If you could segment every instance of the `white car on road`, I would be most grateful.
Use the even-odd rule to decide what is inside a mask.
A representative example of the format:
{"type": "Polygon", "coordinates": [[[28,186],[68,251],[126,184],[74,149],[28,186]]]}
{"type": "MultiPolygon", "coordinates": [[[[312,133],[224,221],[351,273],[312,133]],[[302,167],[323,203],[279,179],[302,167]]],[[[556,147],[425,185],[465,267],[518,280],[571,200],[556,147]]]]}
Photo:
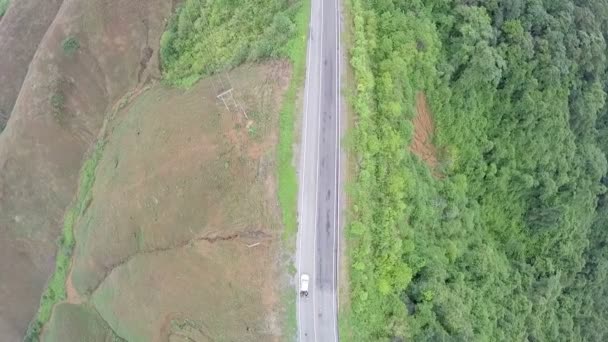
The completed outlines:
{"type": "Polygon", "coordinates": [[[308,296],[309,286],[309,275],[305,273],[304,272],[301,276],[300,283],[300,295],[306,297],[308,296]]]}

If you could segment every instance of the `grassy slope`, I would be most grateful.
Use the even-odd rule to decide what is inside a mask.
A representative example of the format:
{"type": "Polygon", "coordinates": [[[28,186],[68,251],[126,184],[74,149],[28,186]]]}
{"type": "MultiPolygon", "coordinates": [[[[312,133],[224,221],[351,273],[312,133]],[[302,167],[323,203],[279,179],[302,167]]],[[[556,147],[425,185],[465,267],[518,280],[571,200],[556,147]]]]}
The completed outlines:
{"type": "MultiPolygon", "coordinates": [[[[247,34],[232,34],[229,39],[218,40],[205,34],[210,28],[188,28],[185,17],[196,22],[201,16],[192,9],[198,0],[190,0],[178,12],[161,41],[161,51],[166,78],[169,83],[182,86],[189,86],[203,75],[239,64],[246,60],[253,61],[269,57],[288,57],[292,62],[294,69],[289,89],[285,95],[279,119],[279,143],[277,148],[278,160],[278,196],[283,216],[284,238],[289,250],[292,250],[297,229],[296,215],[297,197],[297,179],[293,161],[294,127],[296,115],[298,94],[303,84],[305,73],[307,33],[310,9],[309,0],[299,1],[287,8],[283,8],[279,2],[272,1],[263,5],[274,8],[255,20],[243,19],[256,13],[250,8],[262,6],[254,1],[246,1],[229,20],[220,21],[213,18],[214,13],[218,19],[223,15],[211,5],[210,16],[211,30],[221,32],[246,30],[247,34]],[[268,20],[257,20],[272,15],[274,10],[279,12],[274,17],[272,26],[267,25],[268,20]],[[197,45],[199,41],[207,41],[205,50],[198,49],[197,45]],[[249,23],[245,26],[232,21],[236,17],[249,23]],[[191,58],[197,58],[205,63],[193,63],[191,58]],[[218,49],[208,49],[209,45],[218,45],[218,49]],[[285,17],[294,21],[290,24],[286,23],[285,17]],[[233,47],[226,50],[226,45],[233,47]]],[[[295,295],[289,291],[283,295],[287,307],[287,328],[286,335],[295,335],[296,328],[295,309],[295,295]]]]}
{"type": "Polygon", "coordinates": [[[126,342],[117,336],[93,307],[89,305],[79,305],[64,303],[60,303],[54,308],[52,317],[48,324],[47,331],[45,328],[45,340],[51,342],[80,341],[91,341],[126,342]],[[73,329],[77,327],[80,329],[73,329]]]}
{"type": "MultiPolygon", "coordinates": [[[[285,55],[289,57],[294,66],[294,72],[289,89],[285,96],[279,120],[280,134],[278,149],[278,165],[279,199],[283,213],[283,221],[285,228],[285,241],[293,241],[297,229],[296,212],[297,181],[293,161],[294,125],[297,98],[297,94],[302,85],[305,72],[305,57],[308,18],[309,18],[309,0],[304,0],[300,4],[290,8],[289,13],[294,19],[294,35],[282,46],[276,46],[282,52],[263,54],[256,52],[253,60],[273,55],[278,56],[285,55]]],[[[56,268],[42,297],[39,310],[28,328],[25,341],[38,341],[43,324],[49,320],[54,305],[66,298],[65,280],[69,271],[69,265],[74,245],[73,226],[91,198],[89,193],[94,182],[96,165],[101,156],[103,145],[100,141],[89,159],[84,163],[80,179],[79,191],[73,205],[66,213],[56,261],[56,268]]],[[[192,84],[202,75],[212,69],[202,69],[181,73],[177,73],[179,77],[169,72],[166,76],[169,83],[188,86],[192,84]]],[[[288,315],[287,320],[286,335],[295,335],[296,324],[295,317],[295,297],[289,294],[285,294],[288,315]]],[[[0,9],[8,4],[8,0],[0,0],[0,9]]],[[[273,32],[266,32],[265,38],[272,36],[273,32]]],[[[234,65],[239,64],[227,62],[219,65],[234,65]]],[[[231,60],[235,57],[222,57],[226,60],[231,60]]],[[[167,36],[163,36],[164,41],[170,40],[167,36]]]]}
{"type": "Polygon", "coordinates": [[[280,115],[280,136],[278,148],[278,159],[279,199],[283,212],[283,220],[286,231],[286,239],[295,236],[296,228],[296,209],[297,181],[293,161],[294,123],[298,91],[304,82],[308,19],[309,15],[309,0],[292,2],[289,6],[286,2],[276,0],[265,2],[250,0],[237,4],[220,1],[212,3],[204,3],[199,0],[187,0],[177,11],[161,40],[161,52],[166,81],[174,85],[189,86],[202,76],[214,73],[247,61],[254,61],[270,57],[289,58],[293,64],[294,71],[290,87],[285,97],[280,115]],[[200,25],[203,21],[209,25],[200,25]]]}
{"type": "Polygon", "coordinates": [[[95,169],[101,157],[103,148],[103,142],[98,142],[89,158],[85,162],[80,173],[79,190],[72,206],[67,210],[64,220],[64,224],[58,244],[59,245],[56,260],[56,267],[42,296],[39,309],[36,315],[30,324],[25,337],[25,341],[37,341],[41,332],[42,326],[49,320],[54,305],[66,299],[66,291],[65,284],[66,278],[69,272],[71,257],[75,243],[73,231],[76,221],[84,211],[90,199],[90,192],[95,180],[95,169]]]}

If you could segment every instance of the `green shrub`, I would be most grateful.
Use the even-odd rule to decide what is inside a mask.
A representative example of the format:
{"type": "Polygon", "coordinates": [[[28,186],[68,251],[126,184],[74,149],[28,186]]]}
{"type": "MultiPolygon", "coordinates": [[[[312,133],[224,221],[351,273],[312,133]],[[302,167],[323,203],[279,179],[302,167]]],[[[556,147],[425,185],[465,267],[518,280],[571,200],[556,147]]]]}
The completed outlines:
{"type": "Polygon", "coordinates": [[[68,36],[70,37],[65,38],[62,43],[62,47],[65,54],[69,55],[73,55],[80,47],[80,44],[76,37],[72,36],[68,36]]]}
{"type": "Polygon", "coordinates": [[[9,0],[0,0],[0,18],[3,17],[7,10],[9,5],[9,0]]]}
{"type": "Polygon", "coordinates": [[[59,92],[55,92],[57,93],[52,94],[50,100],[51,106],[54,111],[61,111],[64,109],[65,99],[64,95],[59,92]]]}

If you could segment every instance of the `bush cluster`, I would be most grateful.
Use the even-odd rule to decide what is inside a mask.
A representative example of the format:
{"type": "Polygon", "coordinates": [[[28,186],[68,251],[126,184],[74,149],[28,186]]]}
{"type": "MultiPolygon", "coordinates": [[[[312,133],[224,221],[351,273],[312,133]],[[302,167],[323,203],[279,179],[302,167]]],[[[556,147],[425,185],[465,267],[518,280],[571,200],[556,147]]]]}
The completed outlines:
{"type": "Polygon", "coordinates": [[[191,85],[202,76],[227,68],[234,67],[246,61],[257,61],[270,57],[287,57],[286,45],[296,32],[294,18],[299,8],[299,1],[275,0],[248,0],[244,1],[224,0],[213,1],[199,0],[186,0],[177,10],[161,40],[161,56],[165,79],[172,84],[184,86],[191,85]]]}

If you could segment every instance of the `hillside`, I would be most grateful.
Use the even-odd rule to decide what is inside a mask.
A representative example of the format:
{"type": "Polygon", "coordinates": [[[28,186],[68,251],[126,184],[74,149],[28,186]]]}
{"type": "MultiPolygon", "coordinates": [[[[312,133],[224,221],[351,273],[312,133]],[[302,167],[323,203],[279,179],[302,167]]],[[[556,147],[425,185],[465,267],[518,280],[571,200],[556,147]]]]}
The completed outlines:
{"type": "Polygon", "coordinates": [[[142,61],[149,48],[158,52],[158,42],[163,29],[162,19],[170,14],[171,6],[163,1],[149,1],[139,4],[129,1],[81,1],[69,0],[63,2],[54,18],[45,17],[52,14],[52,1],[41,5],[29,0],[12,5],[0,22],[0,32],[14,37],[0,36],[2,68],[8,67],[9,82],[1,94],[2,105],[8,108],[14,103],[6,128],[0,135],[0,246],[2,261],[0,265],[0,273],[12,276],[3,278],[0,294],[0,336],[7,341],[20,340],[35,312],[45,285],[55,266],[56,242],[63,224],[63,215],[75,192],[78,176],[84,154],[95,140],[103,122],[106,111],[129,90],[133,88],[149,74],[159,76],[158,60],[154,55],[142,65],[142,61]],[[63,42],[70,37],[79,44],[75,52],[65,48],[63,42]],[[37,20],[39,10],[48,8],[37,20]],[[52,21],[44,34],[44,24],[52,21]],[[29,41],[21,45],[20,37],[29,41]],[[20,77],[23,81],[19,89],[20,77]],[[31,61],[26,59],[33,54],[31,61]]]}
{"type": "Polygon", "coordinates": [[[28,66],[32,59],[44,35],[55,17],[62,2],[61,0],[51,0],[42,2],[37,0],[14,1],[2,0],[0,4],[0,12],[2,12],[2,6],[6,6],[5,15],[1,16],[0,33],[0,72],[0,111],[5,114],[5,119],[0,118],[0,131],[5,127],[7,119],[12,110],[28,70],[28,66]],[[11,5],[10,11],[8,11],[8,5],[11,5]],[[29,20],[35,16],[36,20],[29,20]]]}
{"type": "Polygon", "coordinates": [[[106,333],[129,341],[248,340],[280,341],[284,314],[280,303],[281,285],[279,250],[281,226],[276,196],[275,150],[269,147],[276,145],[278,109],[289,80],[289,66],[275,63],[251,68],[241,68],[223,76],[232,80],[238,100],[248,114],[249,121],[238,108],[227,109],[216,97],[215,78],[205,79],[186,91],[155,85],[140,94],[111,120],[91,160],[91,174],[83,170],[73,223],[75,246],[70,273],[66,280],[68,300],[57,305],[43,334],[43,341],[104,341],[106,333]],[[74,312],[82,311],[84,317],[73,319],[74,312]]]}
{"type": "Polygon", "coordinates": [[[291,157],[296,82],[303,76],[291,77],[293,62],[302,59],[304,38],[295,36],[305,27],[295,22],[302,14],[300,1],[203,2],[198,0],[176,1],[10,0],[0,2],[0,132],[0,273],[5,275],[0,284],[0,336],[3,341],[95,341],[282,340],[296,328],[288,321],[290,300],[285,298],[285,258],[282,254],[283,228],[293,225],[295,205],[279,206],[282,202],[295,203],[295,178],[291,157]],[[228,108],[215,96],[233,86],[236,103],[228,97],[228,108]],[[227,34],[240,29],[243,36],[227,34]]]}
{"type": "Polygon", "coordinates": [[[390,1],[370,2],[351,0],[354,35],[352,64],[357,80],[354,104],[357,114],[351,149],[357,163],[349,230],[351,292],[349,308],[343,318],[342,338],[354,341],[603,341],[607,340],[608,239],[606,222],[607,126],[606,86],[608,21],[608,5],[601,1],[432,1],[390,1]]]}

